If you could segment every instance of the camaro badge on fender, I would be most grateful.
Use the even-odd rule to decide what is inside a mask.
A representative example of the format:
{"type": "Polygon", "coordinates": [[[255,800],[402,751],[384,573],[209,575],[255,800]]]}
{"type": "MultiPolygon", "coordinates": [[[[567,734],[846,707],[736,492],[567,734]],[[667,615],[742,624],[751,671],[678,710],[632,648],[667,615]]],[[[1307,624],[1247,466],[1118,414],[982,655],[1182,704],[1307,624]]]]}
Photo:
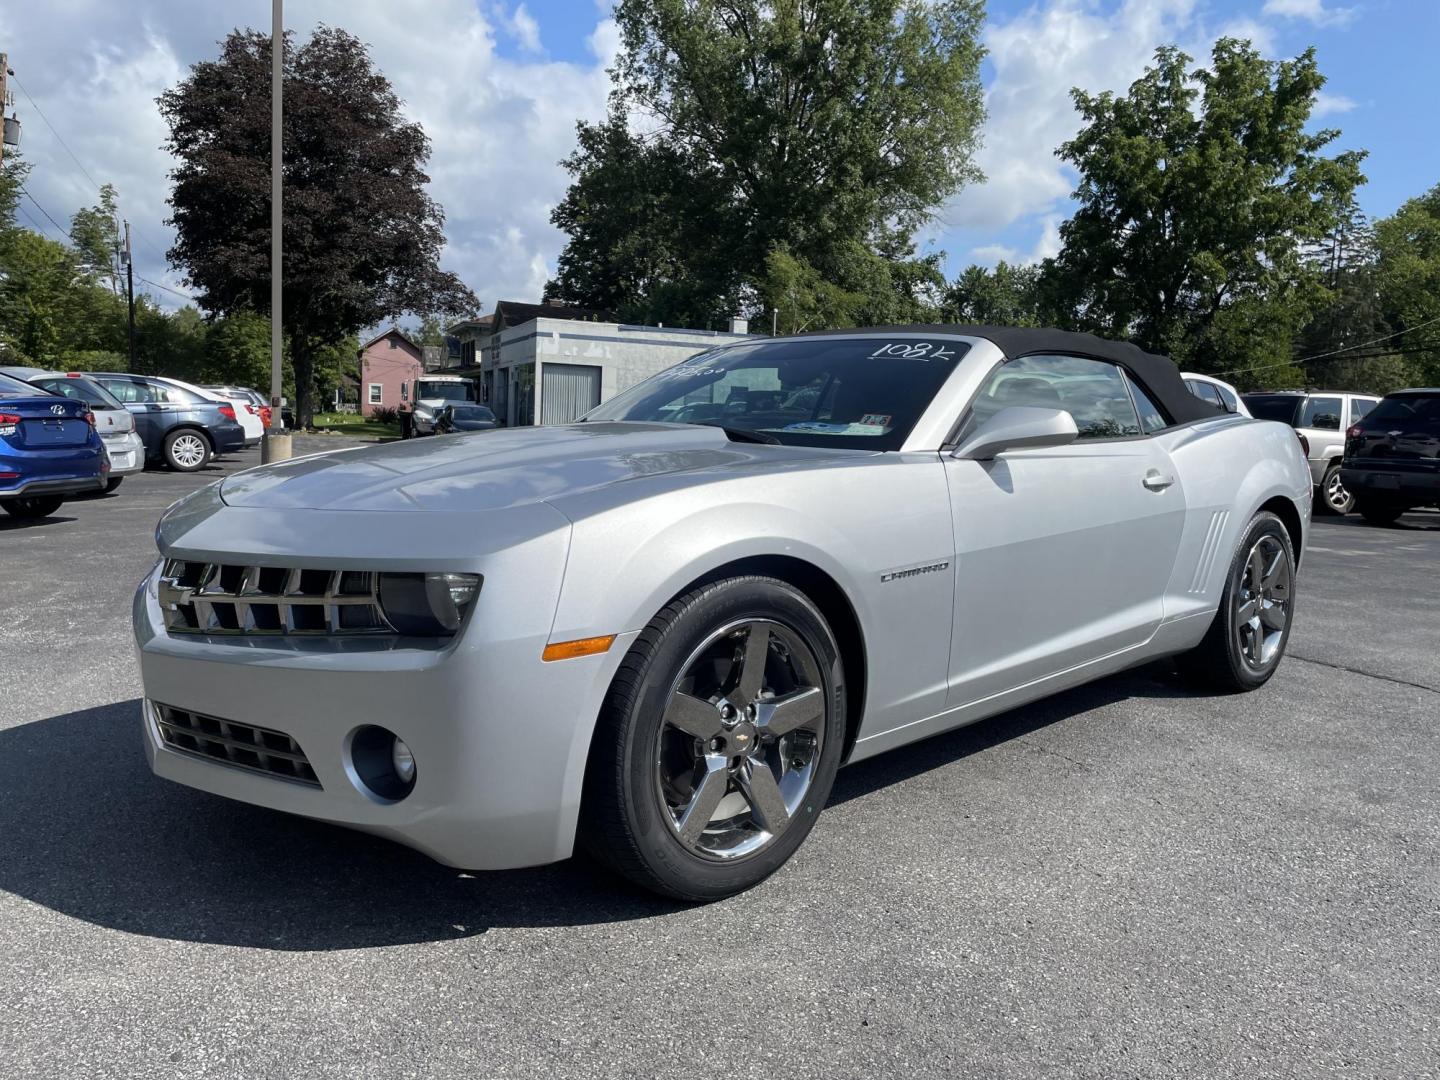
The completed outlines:
{"type": "Polygon", "coordinates": [[[880,576],[880,582],[886,583],[946,569],[950,566],[949,560],[912,567],[883,572],[880,576]]]}

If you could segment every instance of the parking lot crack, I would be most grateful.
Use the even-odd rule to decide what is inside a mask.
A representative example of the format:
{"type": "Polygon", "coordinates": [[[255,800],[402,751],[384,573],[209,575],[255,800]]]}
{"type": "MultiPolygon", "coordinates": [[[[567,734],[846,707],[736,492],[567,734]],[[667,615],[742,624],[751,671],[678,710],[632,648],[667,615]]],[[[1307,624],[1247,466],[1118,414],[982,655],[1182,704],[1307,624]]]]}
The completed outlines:
{"type": "Polygon", "coordinates": [[[1299,655],[1292,652],[1288,656],[1294,660],[1326,667],[1339,671],[1384,681],[1399,685],[1422,690],[1434,694],[1440,694],[1440,689],[1425,684],[1329,661],[1299,655]]]}

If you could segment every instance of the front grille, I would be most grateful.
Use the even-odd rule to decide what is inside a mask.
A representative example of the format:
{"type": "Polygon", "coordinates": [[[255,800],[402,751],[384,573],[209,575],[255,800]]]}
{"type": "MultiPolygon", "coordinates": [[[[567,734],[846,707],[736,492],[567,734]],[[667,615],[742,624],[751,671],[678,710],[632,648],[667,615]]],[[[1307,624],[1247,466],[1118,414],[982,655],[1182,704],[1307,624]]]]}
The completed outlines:
{"type": "Polygon", "coordinates": [[[394,632],[385,618],[378,599],[378,575],[372,572],[257,566],[167,559],[158,584],[158,595],[167,630],[175,634],[346,635],[394,632]]]}
{"type": "Polygon", "coordinates": [[[300,746],[293,738],[281,732],[225,720],[156,703],[154,707],[158,728],[166,746],[181,753],[223,762],[251,770],[321,788],[317,776],[300,746]]]}

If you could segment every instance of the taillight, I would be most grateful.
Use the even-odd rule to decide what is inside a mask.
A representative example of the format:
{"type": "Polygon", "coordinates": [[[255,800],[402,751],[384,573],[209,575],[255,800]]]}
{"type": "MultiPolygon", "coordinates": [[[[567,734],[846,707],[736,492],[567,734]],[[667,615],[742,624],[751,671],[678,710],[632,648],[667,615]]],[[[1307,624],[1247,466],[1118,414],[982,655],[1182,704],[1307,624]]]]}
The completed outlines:
{"type": "Polygon", "coordinates": [[[22,420],[21,416],[14,414],[10,414],[0,413],[0,436],[14,435],[17,426],[22,420]]]}
{"type": "Polygon", "coordinates": [[[224,417],[232,421],[236,421],[236,415],[233,406],[226,404],[221,404],[218,409],[219,413],[224,417]]]}
{"type": "Polygon", "coordinates": [[[1351,426],[1347,431],[1346,436],[1351,439],[1359,437],[1362,433],[1363,429],[1359,423],[1351,426]]]}
{"type": "Polygon", "coordinates": [[[1302,450],[1302,455],[1308,458],[1310,451],[1310,445],[1308,439],[1303,433],[1297,432],[1297,437],[1302,450]]]}
{"type": "Polygon", "coordinates": [[[94,429],[97,425],[97,421],[93,411],[88,411],[83,415],[88,424],[94,429]]]}
{"type": "Polygon", "coordinates": [[[262,426],[266,429],[271,428],[272,412],[270,406],[261,406],[259,410],[262,422],[262,426]]]}

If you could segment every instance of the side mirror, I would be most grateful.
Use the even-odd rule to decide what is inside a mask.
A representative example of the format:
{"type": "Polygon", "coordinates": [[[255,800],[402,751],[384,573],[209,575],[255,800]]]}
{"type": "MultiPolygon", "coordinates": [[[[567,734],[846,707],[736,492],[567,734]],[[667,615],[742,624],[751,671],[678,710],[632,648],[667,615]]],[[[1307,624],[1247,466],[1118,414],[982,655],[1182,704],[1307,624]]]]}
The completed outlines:
{"type": "Polygon", "coordinates": [[[981,424],[952,451],[952,456],[959,459],[988,460],[1005,451],[1026,448],[1063,446],[1078,438],[1078,430],[1071,413],[1060,409],[1014,406],[1002,409],[981,424]]]}

